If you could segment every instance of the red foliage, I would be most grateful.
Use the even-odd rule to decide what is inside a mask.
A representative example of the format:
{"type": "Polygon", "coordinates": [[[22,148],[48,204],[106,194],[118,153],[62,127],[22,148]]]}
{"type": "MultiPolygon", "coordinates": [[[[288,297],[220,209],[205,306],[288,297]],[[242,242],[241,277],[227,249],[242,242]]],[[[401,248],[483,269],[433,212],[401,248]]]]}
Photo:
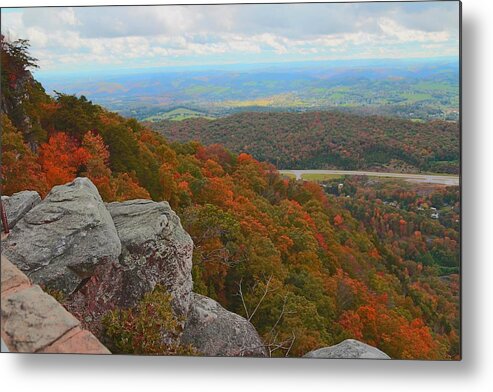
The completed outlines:
{"type": "Polygon", "coordinates": [[[343,217],[339,215],[335,215],[334,218],[334,224],[335,226],[339,226],[343,224],[344,222],[344,221],[343,217]]]}
{"type": "Polygon", "coordinates": [[[87,149],[82,147],[78,147],[76,141],[63,132],[59,132],[51,136],[48,142],[40,146],[39,153],[39,161],[46,175],[46,180],[49,187],[66,183],[70,181],[83,170],[91,156],[87,149]]]}

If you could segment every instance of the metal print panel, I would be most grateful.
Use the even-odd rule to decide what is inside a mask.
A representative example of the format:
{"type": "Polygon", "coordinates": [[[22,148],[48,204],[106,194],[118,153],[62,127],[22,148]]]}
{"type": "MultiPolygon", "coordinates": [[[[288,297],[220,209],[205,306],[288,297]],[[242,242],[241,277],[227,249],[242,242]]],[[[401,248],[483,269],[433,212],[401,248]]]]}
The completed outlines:
{"type": "Polygon", "coordinates": [[[457,360],[461,359],[460,276],[461,271],[460,106],[460,3],[455,1],[388,2],[1,8],[1,185],[2,189],[1,332],[3,352],[198,356],[457,360]]]}

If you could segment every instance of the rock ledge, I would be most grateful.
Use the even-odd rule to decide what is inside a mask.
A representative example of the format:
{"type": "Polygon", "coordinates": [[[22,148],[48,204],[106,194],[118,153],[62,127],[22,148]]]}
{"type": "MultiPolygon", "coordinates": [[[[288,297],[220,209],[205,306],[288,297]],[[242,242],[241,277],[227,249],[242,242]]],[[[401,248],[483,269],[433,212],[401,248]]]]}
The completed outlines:
{"type": "Polygon", "coordinates": [[[307,358],[322,358],[345,359],[391,359],[389,356],[380,350],[374,347],[353,339],[348,339],[336,345],[311,351],[303,356],[307,358]]]}
{"type": "Polygon", "coordinates": [[[190,344],[199,350],[203,355],[210,356],[249,356],[266,357],[267,353],[260,337],[254,327],[249,321],[242,317],[225,309],[215,301],[207,297],[193,293],[188,317],[181,340],[182,344],[190,344]]]}

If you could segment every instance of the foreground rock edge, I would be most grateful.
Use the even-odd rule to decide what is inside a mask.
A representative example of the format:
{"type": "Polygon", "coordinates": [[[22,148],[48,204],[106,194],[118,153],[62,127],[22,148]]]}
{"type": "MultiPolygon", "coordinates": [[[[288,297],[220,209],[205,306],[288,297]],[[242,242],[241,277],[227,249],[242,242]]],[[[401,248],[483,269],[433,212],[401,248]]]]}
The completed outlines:
{"type": "Polygon", "coordinates": [[[82,329],[78,320],[74,317],[60,304],[51,296],[41,290],[38,285],[33,285],[29,279],[4,256],[1,256],[1,274],[2,278],[1,295],[1,337],[9,352],[40,353],[106,354],[111,354],[109,350],[102,344],[88,331],[82,329]]]}
{"type": "Polygon", "coordinates": [[[391,359],[388,355],[377,348],[354,339],[347,339],[333,346],[326,347],[311,351],[304,355],[304,358],[335,359],[391,359]]]}
{"type": "Polygon", "coordinates": [[[9,229],[12,229],[21,218],[35,206],[41,202],[41,199],[38,193],[34,191],[21,191],[14,194],[10,196],[1,196],[2,203],[4,208],[8,223],[9,229]]]}

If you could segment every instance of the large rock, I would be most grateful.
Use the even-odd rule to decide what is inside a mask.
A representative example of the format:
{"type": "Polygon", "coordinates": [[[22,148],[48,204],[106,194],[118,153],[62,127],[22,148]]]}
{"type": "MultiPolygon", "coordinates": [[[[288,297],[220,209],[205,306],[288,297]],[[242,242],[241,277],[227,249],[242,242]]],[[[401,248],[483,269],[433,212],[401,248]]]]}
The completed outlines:
{"type": "Polygon", "coordinates": [[[89,329],[97,336],[102,338],[101,320],[103,315],[114,308],[127,308],[135,306],[145,293],[152,291],[158,283],[163,285],[172,296],[172,303],[175,314],[183,320],[188,312],[193,281],[191,276],[193,244],[192,240],[182,227],[179,219],[166,202],[156,202],[149,200],[134,200],[130,201],[110,203],[106,205],[112,217],[122,244],[122,250],[118,263],[105,264],[98,267],[93,277],[79,290],[67,299],[66,307],[83,322],[83,326],[89,329]]]}
{"type": "Polygon", "coordinates": [[[221,306],[215,301],[207,297],[193,293],[190,309],[184,331],[181,338],[181,342],[186,345],[190,344],[196,348],[204,355],[209,356],[253,356],[266,357],[267,353],[263,344],[257,332],[252,324],[244,318],[234,313],[228,311],[221,306]]]}
{"type": "Polygon", "coordinates": [[[117,260],[121,252],[121,245],[113,222],[95,186],[87,178],[78,178],[68,184],[54,187],[45,199],[29,211],[14,227],[3,245],[2,253],[6,255],[12,263],[16,265],[36,283],[58,290],[66,294],[72,293],[83,283],[94,274],[96,267],[117,260]]]}
{"type": "Polygon", "coordinates": [[[192,265],[193,242],[191,238],[183,228],[178,217],[166,202],[156,202],[149,200],[130,200],[132,201],[109,203],[107,207],[112,217],[122,244],[122,251],[120,259],[123,274],[121,295],[119,299],[119,305],[125,307],[134,306],[142,297],[146,293],[152,291],[157,284],[163,285],[173,297],[172,302],[176,315],[185,316],[188,312],[190,297],[193,285],[191,273],[192,265]]]}
{"type": "Polygon", "coordinates": [[[19,220],[30,210],[36,205],[40,203],[41,199],[38,193],[34,191],[24,191],[13,194],[12,196],[1,196],[2,203],[7,217],[8,224],[10,229],[14,227],[19,220]]]}
{"type": "Polygon", "coordinates": [[[303,355],[307,358],[312,358],[357,359],[391,359],[388,355],[374,347],[353,339],[348,339],[336,345],[315,350],[303,355]]]}

